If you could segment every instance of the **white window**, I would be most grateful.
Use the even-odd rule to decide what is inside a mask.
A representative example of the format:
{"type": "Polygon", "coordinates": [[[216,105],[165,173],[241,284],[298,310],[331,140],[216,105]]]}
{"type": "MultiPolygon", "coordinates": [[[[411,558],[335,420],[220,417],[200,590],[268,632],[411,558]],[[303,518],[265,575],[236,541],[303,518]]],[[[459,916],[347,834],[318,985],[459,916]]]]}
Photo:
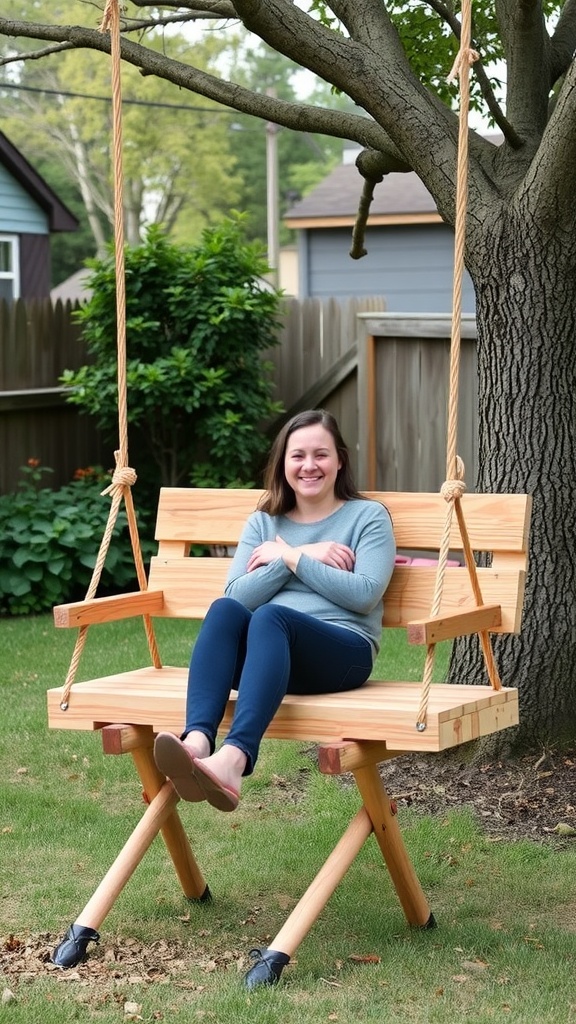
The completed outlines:
{"type": "Polygon", "coordinates": [[[14,235],[0,234],[0,299],[6,299],[10,300],[18,298],[20,294],[19,257],[18,237],[14,235]]]}

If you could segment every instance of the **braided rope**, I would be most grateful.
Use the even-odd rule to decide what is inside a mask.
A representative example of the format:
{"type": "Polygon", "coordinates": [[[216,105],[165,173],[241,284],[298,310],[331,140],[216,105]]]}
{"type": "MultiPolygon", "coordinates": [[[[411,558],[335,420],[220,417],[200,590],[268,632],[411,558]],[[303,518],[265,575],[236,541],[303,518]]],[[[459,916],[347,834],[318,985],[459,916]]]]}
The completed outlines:
{"type": "MultiPolygon", "coordinates": [[[[141,590],[147,589],[147,581],[143,562],[131,489],[137,478],[135,471],[128,464],[127,362],[126,349],[126,299],[124,249],[122,131],[120,12],[118,0],[107,0],[99,31],[109,31],[111,42],[112,109],[113,117],[114,216],[117,334],[118,419],[119,423],[119,450],[115,452],[116,466],[111,483],[101,494],[112,498],[107,522],[86,596],[87,602],[95,596],[104,566],[121,503],[124,498],[137,579],[141,590]]],[[[80,626],[63,690],[60,706],[63,711],[68,710],[71,690],[86,641],[89,626],[80,626]]],[[[156,669],[162,667],[150,615],[144,615],[143,620],[151,658],[156,669]]]]}
{"type": "MultiPolygon", "coordinates": [[[[475,599],[478,605],[483,604],[475,563],[461,506],[461,498],[465,490],[463,461],[457,456],[457,429],[461,340],[462,295],[468,190],[468,123],[470,99],[469,79],[471,66],[480,56],[471,47],[471,0],[463,0],[460,48],[448,78],[449,82],[458,77],[460,86],[460,97],[456,199],[453,295],[453,307],[451,331],[446,466],[446,479],[440,491],[447,503],[445,521],[440,546],[436,579],[431,611],[431,618],[439,615],[454,512],[456,513],[462,539],[465,561],[469,574],[475,599]]],[[[417,731],[426,730],[427,712],[435,655],[435,644],[427,645],[420,702],[416,724],[417,731]]],[[[502,687],[495,664],[488,631],[481,631],[480,639],[490,681],[495,690],[502,687]]]]}

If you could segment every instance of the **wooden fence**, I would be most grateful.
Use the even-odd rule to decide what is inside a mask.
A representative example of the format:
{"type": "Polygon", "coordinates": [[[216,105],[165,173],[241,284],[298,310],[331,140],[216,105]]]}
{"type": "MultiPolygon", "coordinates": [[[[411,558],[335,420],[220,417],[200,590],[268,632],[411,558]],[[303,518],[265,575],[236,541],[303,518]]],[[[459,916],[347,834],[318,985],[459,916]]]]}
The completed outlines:
{"type": "MultiPolygon", "coordinates": [[[[306,408],[324,406],[336,416],[350,448],[356,478],[361,488],[415,491],[437,491],[446,477],[446,438],[451,320],[448,315],[383,313],[384,303],[381,299],[351,300],[342,306],[334,299],[322,304],[321,300],[308,300],[304,303],[294,300],[288,305],[280,349],[271,352],[279,394],[289,415],[306,408]]],[[[465,462],[467,488],[473,491],[477,465],[477,374],[475,317],[467,314],[462,318],[459,392],[458,453],[465,462]]]]}
{"type": "Polygon", "coordinates": [[[2,299],[0,303],[0,493],[14,491],[21,477],[20,468],[31,459],[38,459],[43,466],[52,468],[54,472],[43,479],[46,486],[57,486],[69,482],[78,467],[113,462],[113,457],[105,460],[99,433],[89,417],[80,415],[76,408],[65,403],[59,378],[65,369],[76,369],[88,361],[86,349],[79,337],[79,330],[73,319],[71,304],[44,300],[19,300],[10,303],[2,299]]]}
{"type": "MultiPolygon", "coordinates": [[[[346,301],[287,300],[279,346],[265,355],[273,363],[277,398],[283,402],[287,416],[305,408],[324,406],[335,414],[351,450],[353,465],[360,487],[407,490],[437,490],[445,476],[446,417],[450,324],[449,317],[384,313],[383,298],[346,301]]],[[[88,360],[69,304],[19,301],[11,304],[0,302],[0,494],[16,489],[20,469],[31,457],[54,469],[45,485],[58,486],[69,481],[77,468],[97,464],[111,466],[113,453],[104,447],[91,419],[65,403],[59,378],[65,368],[76,369],[88,360]]],[[[476,338],[474,317],[463,318],[459,451],[466,463],[468,488],[474,484],[476,463],[476,338]]]]}

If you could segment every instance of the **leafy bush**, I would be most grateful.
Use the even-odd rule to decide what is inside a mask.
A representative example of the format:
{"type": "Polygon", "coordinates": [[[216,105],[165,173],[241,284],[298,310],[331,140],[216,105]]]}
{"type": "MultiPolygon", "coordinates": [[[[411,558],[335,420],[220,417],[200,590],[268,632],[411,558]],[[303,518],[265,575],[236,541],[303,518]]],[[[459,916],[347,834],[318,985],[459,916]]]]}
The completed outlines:
{"type": "MultiPolygon", "coordinates": [[[[0,614],[21,615],[44,612],[55,604],[83,598],[89,584],[109,513],[110,499],[101,497],[101,490],[110,481],[95,469],[80,471],[73,482],[57,490],[39,486],[43,474],[52,471],[31,459],[22,471],[24,476],[17,492],[0,496],[0,614]]],[[[133,558],[124,513],[120,511],[98,590],[99,597],[108,592],[131,589],[137,586],[133,558]]]]}
{"type": "MultiPolygon", "coordinates": [[[[204,232],[201,244],[194,248],[171,244],[156,226],[150,228],[143,245],[125,250],[128,413],[131,451],[138,450],[137,471],[152,458],[162,484],[192,483],[203,487],[249,484],[269,443],[261,426],[282,409],[273,399],[269,365],[262,360],[262,353],[278,342],[278,316],[281,294],[265,285],[262,278],[267,269],[260,246],[244,240],[242,218],[238,216],[204,232]]],[[[71,389],[68,400],[96,417],[102,430],[114,439],[117,424],[116,286],[113,255],[90,262],[92,297],[77,314],[94,363],[66,373],[61,380],[71,389]]]]}

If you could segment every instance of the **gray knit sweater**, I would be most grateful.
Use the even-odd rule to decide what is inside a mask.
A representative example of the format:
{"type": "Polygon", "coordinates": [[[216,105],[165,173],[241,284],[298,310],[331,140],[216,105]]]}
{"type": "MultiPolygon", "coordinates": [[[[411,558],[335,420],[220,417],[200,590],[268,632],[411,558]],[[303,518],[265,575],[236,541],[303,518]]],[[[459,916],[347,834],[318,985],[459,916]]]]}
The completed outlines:
{"type": "Polygon", "coordinates": [[[360,633],[370,641],[376,654],[379,647],[382,624],[382,596],[392,575],[395,555],[395,543],[389,513],[379,502],[365,499],[352,499],[325,519],[311,523],[298,523],[285,516],[273,517],[261,511],[254,512],[248,519],[241,536],[229,573],[225,594],[252,610],[265,603],[275,602],[360,633]],[[295,574],[279,559],[247,573],[246,566],[252,551],[263,542],[276,540],[277,534],[292,547],[324,541],[335,541],[346,545],[354,551],[356,558],[353,572],[335,568],[304,554],[300,557],[295,574]]]}

